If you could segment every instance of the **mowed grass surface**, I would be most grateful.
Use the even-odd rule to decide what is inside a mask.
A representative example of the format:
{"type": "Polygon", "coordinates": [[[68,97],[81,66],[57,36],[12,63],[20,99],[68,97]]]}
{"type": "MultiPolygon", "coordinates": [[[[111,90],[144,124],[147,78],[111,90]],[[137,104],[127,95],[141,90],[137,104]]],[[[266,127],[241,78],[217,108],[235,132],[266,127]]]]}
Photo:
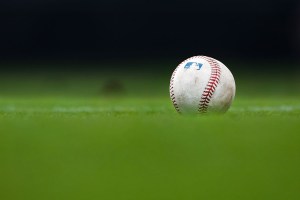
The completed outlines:
{"type": "Polygon", "coordinates": [[[288,84],[279,86],[281,93],[271,92],[275,89],[268,84],[269,90],[264,93],[259,87],[256,91],[248,84],[238,84],[238,94],[232,107],[225,115],[183,116],[176,113],[168,97],[168,79],[152,81],[144,80],[144,88],[150,88],[144,93],[142,84],[138,87],[134,84],[137,80],[124,82],[128,93],[121,97],[110,97],[96,96],[96,87],[92,84],[85,89],[81,88],[77,97],[73,90],[64,96],[63,93],[56,94],[51,84],[51,90],[47,90],[40,94],[36,92],[43,88],[37,84],[25,83],[29,92],[25,94],[18,93],[20,88],[12,87],[13,94],[7,89],[0,100],[0,200],[43,199],[99,199],[112,200],[203,199],[242,199],[246,200],[263,199],[300,199],[300,101],[295,91],[298,85],[286,92],[285,88],[290,88],[288,84]],[[30,92],[28,85],[35,85],[34,92],[30,92]]]}
{"type": "Polygon", "coordinates": [[[255,100],[237,99],[231,110],[226,115],[216,116],[180,116],[174,110],[168,99],[119,99],[93,100],[49,99],[24,100],[0,99],[0,106],[0,192],[0,199],[202,199],[299,199],[300,175],[300,134],[300,106],[296,100],[279,101],[255,100]]]}

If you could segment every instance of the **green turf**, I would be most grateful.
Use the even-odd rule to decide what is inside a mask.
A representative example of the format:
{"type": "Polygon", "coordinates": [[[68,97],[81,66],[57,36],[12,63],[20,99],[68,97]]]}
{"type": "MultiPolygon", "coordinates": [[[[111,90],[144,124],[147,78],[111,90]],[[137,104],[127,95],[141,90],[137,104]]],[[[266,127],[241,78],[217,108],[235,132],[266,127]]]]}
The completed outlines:
{"type": "Polygon", "coordinates": [[[134,98],[114,99],[78,99],[56,98],[13,99],[5,98],[0,100],[0,192],[0,199],[250,199],[300,199],[300,172],[300,134],[300,103],[295,99],[274,100],[262,99],[251,100],[237,98],[232,108],[226,115],[216,116],[180,116],[175,111],[167,98],[141,99],[134,98]]]}
{"type": "Polygon", "coordinates": [[[58,81],[23,79],[19,78],[2,80],[0,102],[0,199],[7,200],[99,199],[108,200],[160,200],[192,199],[265,200],[300,199],[300,105],[299,96],[296,92],[299,86],[288,82],[279,85],[277,81],[263,83],[237,78],[238,87],[236,100],[226,115],[182,116],[176,113],[168,97],[168,78],[142,80],[142,78],[133,80],[129,77],[123,80],[127,92],[119,96],[104,97],[101,93],[101,85],[104,81],[89,77],[68,79],[58,81]]]}

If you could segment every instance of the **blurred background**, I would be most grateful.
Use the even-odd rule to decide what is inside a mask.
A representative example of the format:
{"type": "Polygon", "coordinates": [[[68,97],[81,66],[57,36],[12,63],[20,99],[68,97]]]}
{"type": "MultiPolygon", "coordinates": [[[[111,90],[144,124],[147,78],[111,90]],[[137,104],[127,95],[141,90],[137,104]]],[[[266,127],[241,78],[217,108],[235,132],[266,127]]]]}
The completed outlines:
{"type": "Polygon", "coordinates": [[[1,94],[11,93],[16,94],[39,87],[40,94],[52,88],[57,92],[60,88],[65,95],[69,91],[80,94],[78,88],[84,85],[88,86],[97,85],[93,90],[84,93],[96,95],[97,91],[110,90],[105,87],[123,90],[126,76],[130,79],[136,79],[135,84],[140,80],[136,74],[148,74],[151,80],[154,75],[158,80],[161,76],[163,80],[159,85],[165,85],[161,90],[166,94],[169,77],[176,65],[186,58],[196,55],[206,55],[218,59],[227,65],[238,78],[246,74],[249,78],[252,72],[255,77],[263,71],[269,74],[282,74],[283,68],[288,79],[299,78],[298,66],[300,55],[300,3],[296,0],[271,0],[249,1],[230,0],[224,1],[219,0],[205,1],[198,0],[172,1],[121,0],[103,1],[88,0],[84,1],[52,0],[39,1],[35,0],[13,0],[0,2],[0,53],[1,83],[0,90],[1,94]],[[85,82],[83,76],[88,80],[102,80],[105,82],[85,82]],[[68,76],[72,78],[77,77],[71,84],[66,81],[68,76]],[[74,90],[71,88],[74,82],[79,83],[74,90]],[[7,89],[2,85],[11,85],[7,89]],[[259,68],[259,73],[252,71],[259,68]],[[128,76],[134,72],[133,78],[128,76]],[[117,77],[116,73],[122,74],[117,77]]]}

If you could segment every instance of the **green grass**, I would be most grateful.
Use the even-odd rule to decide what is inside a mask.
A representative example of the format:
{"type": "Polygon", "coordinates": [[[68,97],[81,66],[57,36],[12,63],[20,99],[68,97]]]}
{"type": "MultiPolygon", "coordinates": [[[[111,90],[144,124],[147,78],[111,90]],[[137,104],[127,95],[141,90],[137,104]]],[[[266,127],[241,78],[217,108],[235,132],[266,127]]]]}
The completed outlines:
{"type": "Polygon", "coordinates": [[[96,99],[91,98],[75,99],[54,97],[26,99],[0,98],[0,199],[9,199],[206,199],[300,199],[300,172],[300,134],[300,105],[297,99],[237,99],[229,112],[225,115],[185,116],[178,115],[167,98],[152,98],[96,99]]]}
{"type": "Polygon", "coordinates": [[[96,79],[96,75],[82,78],[78,75],[71,78],[50,80],[44,77],[37,79],[17,77],[0,79],[0,103],[0,199],[7,200],[99,199],[108,200],[161,200],[192,199],[265,200],[300,199],[300,104],[298,79],[266,82],[237,77],[237,96],[230,110],[224,115],[184,116],[177,114],[168,97],[168,78],[146,79],[140,78],[134,79],[130,76],[120,79],[125,86],[126,92],[118,97],[105,97],[101,92],[101,86],[105,82],[104,78],[96,79]]]}

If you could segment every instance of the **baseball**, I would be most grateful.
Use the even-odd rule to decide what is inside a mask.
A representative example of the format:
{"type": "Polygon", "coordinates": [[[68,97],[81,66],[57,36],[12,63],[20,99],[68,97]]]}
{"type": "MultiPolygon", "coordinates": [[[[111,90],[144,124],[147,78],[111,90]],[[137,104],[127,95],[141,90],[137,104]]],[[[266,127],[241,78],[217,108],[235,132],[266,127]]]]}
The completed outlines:
{"type": "Polygon", "coordinates": [[[176,110],[180,113],[225,113],[229,108],[234,98],[236,88],[234,78],[231,72],[224,64],[217,60],[206,56],[195,56],[185,60],[177,66],[172,75],[170,83],[170,98],[176,110]]]}

